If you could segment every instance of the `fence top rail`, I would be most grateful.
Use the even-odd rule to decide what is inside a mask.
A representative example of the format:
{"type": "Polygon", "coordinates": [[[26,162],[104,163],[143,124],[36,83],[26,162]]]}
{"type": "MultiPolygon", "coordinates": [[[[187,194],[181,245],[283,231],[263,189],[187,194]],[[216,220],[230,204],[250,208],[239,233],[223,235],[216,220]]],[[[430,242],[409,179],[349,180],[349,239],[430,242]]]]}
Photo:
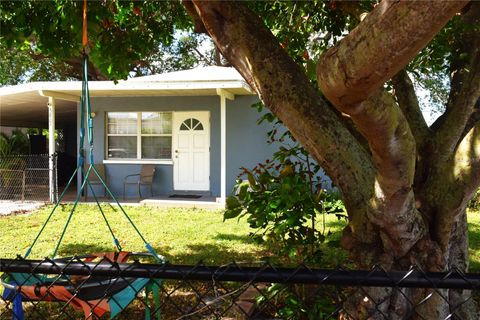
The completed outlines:
{"type": "MultiPolygon", "coordinates": [[[[0,160],[2,158],[21,158],[36,157],[34,158],[40,157],[44,158],[43,157],[47,158],[53,156],[49,154],[9,154],[11,155],[6,155],[0,156],[0,160]]],[[[56,153],[52,155],[55,156],[56,156],[56,153]]]]}
{"type": "Polygon", "coordinates": [[[22,173],[26,170],[12,169],[8,169],[0,168],[0,172],[18,172],[22,173]]]}
{"type": "Polygon", "coordinates": [[[339,267],[335,269],[312,269],[304,265],[294,268],[277,268],[269,264],[257,267],[245,267],[234,263],[222,266],[186,265],[129,263],[116,263],[105,260],[95,263],[85,263],[76,258],[69,260],[55,261],[50,259],[40,260],[10,259],[0,259],[0,272],[11,272],[37,274],[60,274],[64,275],[126,277],[160,279],[210,281],[219,281],[285,283],[297,283],[325,285],[373,287],[399,287],[422,288],[465,289],[474,290],[480,289],[480,274],[472,273],[463,273],[455,269],[447,272],[425,272],[418,268],[413,268],[407,271],[386,271],[379,267],[375,267],[371,270],[349,270],[339,267]]]}

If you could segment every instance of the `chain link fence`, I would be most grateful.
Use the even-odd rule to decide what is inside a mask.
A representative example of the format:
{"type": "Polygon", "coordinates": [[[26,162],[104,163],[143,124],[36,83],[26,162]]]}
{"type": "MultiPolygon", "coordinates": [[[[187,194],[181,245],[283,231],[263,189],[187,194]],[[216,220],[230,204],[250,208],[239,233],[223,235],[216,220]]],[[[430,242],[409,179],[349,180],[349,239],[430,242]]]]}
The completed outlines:
{"type": "Polygon", "coordinates": [[[49,164],[51,157],[53,157],[53,173],[54,197],[57,198],[57,158],[56,154],[52,156],[46,154],[35,154],[31,155],[13,155],[0,157],[0,200],[19,201],[50,201],[49,181],[50,173],[49,164]]]}
{"type": "MultiPolygon", "coordinates": [[[[380,266],[368,271],[350,270],[338,267],[334,269],[314,269],[304,265],[293,268],[279,268],[266,263],[259,265],[246,265],[234,263],[222,266],[154,264],[144,260],[145,256],[136,254],[110,255],[87,256],[53,260],[0,259],[0,272],[4,272],[1,280],[4,287],[0,300],[0,319],[148,319],[351,319],[467,319],[465,311],[475,304],[475,290],[480,289],[480,274],[463,274],[458,270],[432,273],[424,272],[419,268],[412,268],[407,271],[385,271],[380,266]],[[433,315],[428,313],[432,305],[443,312],[433,315]]],[[[477,314],[470,319],[479,319],[477,314]]]]}

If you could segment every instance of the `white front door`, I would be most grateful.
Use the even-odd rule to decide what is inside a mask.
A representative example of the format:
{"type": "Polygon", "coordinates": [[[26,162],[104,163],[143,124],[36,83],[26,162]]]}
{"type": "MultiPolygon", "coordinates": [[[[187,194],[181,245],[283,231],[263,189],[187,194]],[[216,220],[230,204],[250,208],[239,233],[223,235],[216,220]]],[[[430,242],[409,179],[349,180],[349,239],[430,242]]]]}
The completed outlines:
{"type": "Polygon", "coordinates": [[[208,191],[210,187],[210,150],[210,138],[209,115],[209,111],[199,111],[195,112],[174,112],[173,117],[173,137],[172,150],[174,166],[174,190],[208,191]]]}

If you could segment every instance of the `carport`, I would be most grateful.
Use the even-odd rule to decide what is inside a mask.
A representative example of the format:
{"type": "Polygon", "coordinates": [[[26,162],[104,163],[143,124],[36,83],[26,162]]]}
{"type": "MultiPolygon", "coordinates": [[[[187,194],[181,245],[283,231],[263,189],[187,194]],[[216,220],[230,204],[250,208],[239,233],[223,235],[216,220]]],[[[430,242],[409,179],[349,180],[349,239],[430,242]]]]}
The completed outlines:
{"type": "MultiPolygon", "coordinates": [[[[236,96],[253,96],[253,92],[240,75],[233,68],[213,67],[207,67],[158,75],[136,78],[116,83],[112,81],[93,81],[89,82],[90,97],[117,97],[126,98],[168,96],[176,97],[201,96],[213,96],[219,98],[218,111],[220,122],[219,138],[220,142],[219,162],[220,202],[225,203],[227,191],[227,129],[226,125],[227,117],[227,100],[236,100],[236,96]]],[[[40,127],[49,129],[49,146],[48,153],[51,155],[55,153],[55,128],[68,128],[76,130],[78,119],[77,115],[81,91],[81,82],[71,81],[39,82],[0,88],[0,126],[40,127]]],[[[53,185],[53,177],[50,177],[50,201],[56,201],[53,185]]],[[[77,155],[78,148],[75,146],[73,154],[77,155]]],[[[53,161],[49,166],[53,167],[53,161]]]]}
{"type": "MultiPolygon", "coordinates": [[[[78,96],[49,91],[48,89],[52,87],[52,82],[39,82],[7,87],[0,88],[0,126],[5,127],[38,128],[48,128],[49,135],[48,140],[48,153],[50,157],[49,170],[50,174],[49,181],[49,191],[50,201],[56,202],[56,194],[54,186],[55,177],[54,164],[54,157],[56,141],[55,134],[55,129],[63,129],[69,132],[71,137],[76,131],[76,119],[78,96]]],[[[74,156],[76,152],[76,143],[70,142],[68,146],[69,152],[74,156]]],[[[78,83],[68,83],[68,86],[75,85],[78,83]]],[[[72,137],[71,141],[76,141],[76,138],[72,137]]]]}

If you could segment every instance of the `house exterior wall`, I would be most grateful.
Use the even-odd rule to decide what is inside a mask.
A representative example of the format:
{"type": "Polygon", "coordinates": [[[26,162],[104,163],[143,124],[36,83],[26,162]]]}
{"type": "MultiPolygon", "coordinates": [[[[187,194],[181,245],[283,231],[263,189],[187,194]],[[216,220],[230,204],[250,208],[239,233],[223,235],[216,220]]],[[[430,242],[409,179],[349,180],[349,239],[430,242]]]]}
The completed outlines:
{"type": "MultiPolygon", "coordinates": [[[[252,104],[258,102],[258,98],[254,97],[241,97],[232,101],[227,100],[227,160],[227,196],[233,192],[234,184],[242,170],[239,168],[244,167],[250,169],[267,159],[271,159],[273,154],[278,149],[274,146],[267,143],[267,132],[273,128],[266,121],[259,125],[256,123],[262,114],[258,112],[256,108],[251,107],[252,104]]],[[[246,180],[246,177],[241,178],[246,180]]]]}
{"type": "MultiPolygon", "coordinates": [[[[94,163],[102,163],[105,158],[105,120],[106,112],[171,111],[210,111],[210,191],[213,196],[220,196],[220,96],[195,96],[173,97],[158,96],[156,97],[99,97],[91,98],[92,111],[96,113],[94,120],[94,163]]],[[[270,129],[268,124],[258,126],[256,122],[260,115],[251,105],[259,100],[253,96],[236,96],[234,101],[227,100],[226,116],[227,122],[227,195],[230,193],[242,166],[251,167],[271,156],[275,149],[266,143],[267,138],[266,134],[270,129]]],[[[123,196],[123,180],[126,175],[140,173],[141,163],[107,163],[106,168],[108,185],[116,196],[123,196]]],[[[173,193],[173,164],[157,164],[153,188],[153,193],[157,195],[173,193]]],[[[127,197],[135,197],[137,194],[134,186],[130,186],[127,192],[127,197]]],[[[96,188],[96,193],[103,196],[103,188],[96,188]]],[[[149,191],[145,190],[145,194],[149,196],[149,191]]],[[[80,121],[78,116],[78,126],[80,121]]]]}

